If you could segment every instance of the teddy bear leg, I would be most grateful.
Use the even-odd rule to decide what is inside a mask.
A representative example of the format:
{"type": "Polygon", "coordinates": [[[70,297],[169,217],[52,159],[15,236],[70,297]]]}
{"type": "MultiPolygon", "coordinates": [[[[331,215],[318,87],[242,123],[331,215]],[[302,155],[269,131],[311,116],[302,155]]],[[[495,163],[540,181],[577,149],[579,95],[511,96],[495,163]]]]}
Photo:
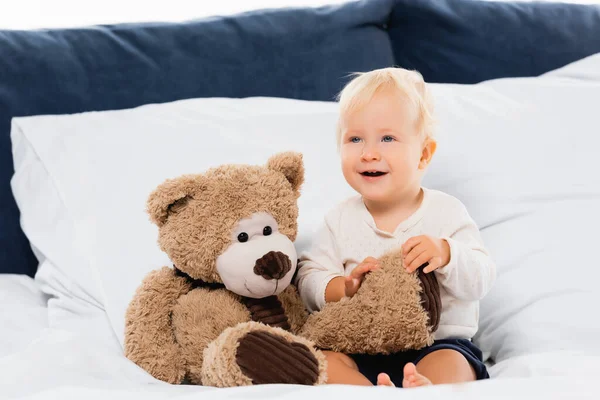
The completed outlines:
{"type": "Polygon", "coordinates": [[[326,380],[326,363],[324,355],[320,351],[316,350],[311,342],[281,329],[254,322],[246,322],[226,330],[205,349],[202,373],[202,384],[208,386],[227,387],[258,384],[273,384],[280,383],[310,385],[324,384],[326,380]]]}

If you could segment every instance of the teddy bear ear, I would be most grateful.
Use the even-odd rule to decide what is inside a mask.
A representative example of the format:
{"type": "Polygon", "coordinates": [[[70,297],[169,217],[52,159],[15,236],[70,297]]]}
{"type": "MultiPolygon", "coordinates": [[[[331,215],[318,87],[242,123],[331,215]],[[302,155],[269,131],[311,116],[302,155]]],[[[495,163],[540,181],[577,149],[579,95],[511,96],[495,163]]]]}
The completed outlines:
{"type": "Polygon", "coordinates": [[[282,173],[292,185],[292,189],[297,192],[300,188],[304,181],[304,172],[303,157],[301,153],[295,152],[285,152],[276,154],[269,158],[267,165],[268,169],[282,173]]]}
{"type": "Polygon", "coordinates": [[[187,203],[198,189],[201,183],[201,176],[193,175],[184,175],[177,178],[167,180],[158,186],[150,195],[147,201],[147,211],[153,223],[160,227],[167,221],[169,214],[177,210],[184,208],[187,203]]]}

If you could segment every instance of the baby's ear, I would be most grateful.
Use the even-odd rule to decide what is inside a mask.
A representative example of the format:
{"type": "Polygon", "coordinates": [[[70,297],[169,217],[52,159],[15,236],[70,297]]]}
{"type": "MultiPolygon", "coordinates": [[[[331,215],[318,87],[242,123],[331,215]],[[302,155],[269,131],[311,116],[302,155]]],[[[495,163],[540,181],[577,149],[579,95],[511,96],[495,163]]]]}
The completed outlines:
{"type": "Polygon", "coordinates": [[[426,142],[422,150],[422,155],[419,164],[419,169],[424,169],[430,164],[434,154],[435,154],[437,147],[437,142],[433,139],[429,138],[426,142]]]}
{"type": "Polygon", "coordinates": [[[270,157],[267,163],[267,168],[282,173],[290,183],[294,191],[298,192],[304,181],[304,172],[303,157],[301,153],[295,152],[282,152],[270,157]]]}
{"type": "Polygon", "coordinates": [[[199,190],[203,177],[199,175],[184,175],[174,179],[168,179],[157,187],[150,195],[147,201],[147,211],[153,223],[160,227],[164,225],[171,213],[178,211],[185,207],[194,194],[199,190]]]}

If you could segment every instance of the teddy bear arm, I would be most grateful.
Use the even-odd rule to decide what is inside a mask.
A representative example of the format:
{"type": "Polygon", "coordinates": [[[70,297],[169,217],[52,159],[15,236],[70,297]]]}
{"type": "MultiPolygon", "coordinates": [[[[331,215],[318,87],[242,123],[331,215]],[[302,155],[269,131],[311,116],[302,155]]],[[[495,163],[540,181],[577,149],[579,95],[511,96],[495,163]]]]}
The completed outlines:
{"type": "Polygon", "coordinates": [[[290,285],[278,296],[286,313],[290,326],[290,332],[298,334],[308,318],[308,313],[300,297],[297,289],[294,285],[290,285]]]}
{"type": "Polygon", "coordinates": [[[171,383],[181,383],[185,377],[186,367],[180,348],[175,339],[171,323],[171,313],[179,298],[191,289],[186,282],[174,274],[173,270],[167,267],[149,273],[136,292],[126,311],[125,356],[156,378],[171,383]]]}
{"type": "Polygon", "coordinates": [[[437,287],[432,274],[420,279],[416,274],[406,272],[401,266],[401,258],[388,256],[380,258],[381,269],[372,272],[366,277],[357,293],[351,298],[328,304],[319,312],[311,314],[303,328],[301,335],[313,341],[319,348],[348,353],[386,354],[413,349],[419,349],[432,343],[434,338],[430,323],[431,316],[438,314],[439,304],[439,296],[435,297],[437,287]],[[422,305],[425,299],[429,302],[427,306],[422,305]]]}
{"type": "Polygon", "coordinates": [[[175,338],[183,350],[185,360],[187,365],[188,379],[191,383],[200,384],[206,384],[201,377],[205,354],[205,350],[222,332],[239,324],[251,320],[248,310],[241,304],[236,296],[227,290],[211,290],[204,288],[196,288],[180,298],[174,310],[172,321],[175,338]]]}

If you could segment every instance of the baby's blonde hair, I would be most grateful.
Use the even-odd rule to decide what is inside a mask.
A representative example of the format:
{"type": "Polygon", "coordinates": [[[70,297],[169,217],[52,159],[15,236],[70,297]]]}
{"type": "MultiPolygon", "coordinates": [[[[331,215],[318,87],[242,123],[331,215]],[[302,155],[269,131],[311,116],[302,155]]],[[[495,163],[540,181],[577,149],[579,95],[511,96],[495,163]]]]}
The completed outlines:
{"type": "Polygon", "coordinates": [[[353,78],[343,89],[338,96],[339,106],[339,117],[337,127],[337,143],[339,148],[342,133],[340,123],[343,117],[361,108],[371,100],[376,93],[384,90],[394,89],[408,100],[414,111],[416,127],[421,137],[425,140],[432,138],[434,129],[433,106],[433,100],[427,85],[419,72],[400,68],[389,67],[362,73],[355,73],[353,78]]]}

